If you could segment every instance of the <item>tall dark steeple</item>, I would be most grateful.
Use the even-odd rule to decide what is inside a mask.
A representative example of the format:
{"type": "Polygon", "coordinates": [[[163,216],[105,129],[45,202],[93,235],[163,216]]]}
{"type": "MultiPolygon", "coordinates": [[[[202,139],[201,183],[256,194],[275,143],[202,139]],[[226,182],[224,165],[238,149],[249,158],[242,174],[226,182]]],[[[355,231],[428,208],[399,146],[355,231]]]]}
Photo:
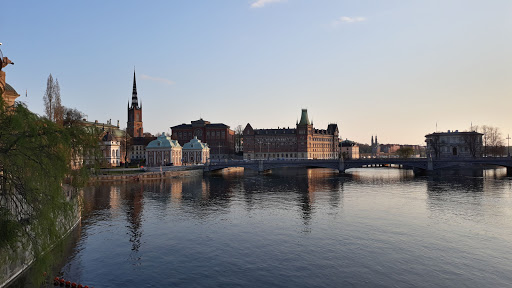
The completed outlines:
{"type": "Polygon", "coordinates": [[[134,71],[133,85],[132,98],[132,107],[138,108],[139,107],[138,103],[137,92],[136,82],[135,69],[134,71]]]}
{"type": "Polygon", "coordinates": [[[132,95],[132,99],[131,108],[128,104],[128,113],[127,130],[128,134],[132,137],[143,137],[143,133],[142,110],[142,105],[139,105],[137,94],[135,70],[134,71],[133,86],[132,95]]]}

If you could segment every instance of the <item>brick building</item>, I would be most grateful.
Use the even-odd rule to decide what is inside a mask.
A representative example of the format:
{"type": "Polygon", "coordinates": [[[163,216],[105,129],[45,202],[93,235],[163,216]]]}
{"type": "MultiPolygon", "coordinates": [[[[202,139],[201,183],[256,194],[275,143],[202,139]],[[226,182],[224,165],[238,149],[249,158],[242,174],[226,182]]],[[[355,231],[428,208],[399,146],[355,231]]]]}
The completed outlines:
{"type": "Polygon", "coordinates": [[[230,126],[220,123],[211,123],[200,118],[199,120],[190,122],[191,124],[183,124],[171,127],[172,131],[172,139],[177,140],[180,144],[182,146],[196,137],[202,142],[207,144],[210,148],[210,155],[211,159],[228,159],[233,157],[235,150],[234,131],[230,129],[230,126]]]}
{"type": "Polygon", "coordinates": [[[243,132],[243,143],[244,159],[250,160],[255,159],[335,159],[339,158],[340,151],[339,142],[339,132],[337,124],[329,124],[326,130],[319,129],[315,129],[312,122],[309,121],[307,109],[302,109],[301,119],[294,128],[262,129],[255,129],[248,123],[243,132]]]}
{"type": "Polygon", "coordinates": [[[128,102],[128,112],[127,131],[130,136],[134,138],[139,137],[143,137],[143,133],[142,110],[142,105],[139,106],[139,102],[137,96],[136,80],[135,75],[135,70],[134,73],[133,85],[132,96],[132,100],[131,107],[128,102]]]}
{"type": "Polygon", "coordinates": [[[150,142],[158,138],[148,133],[144,133],[143,129],[142,112],[142,104],[139,104],[137,93],[135,70],[134,72],[131,107],[129,102],[128,105],[128,117],[127,126],[126,130],[129,136],[128,141],[127,161],[133,164],[143,164],[146,159],[146,148],[150,142]]]}

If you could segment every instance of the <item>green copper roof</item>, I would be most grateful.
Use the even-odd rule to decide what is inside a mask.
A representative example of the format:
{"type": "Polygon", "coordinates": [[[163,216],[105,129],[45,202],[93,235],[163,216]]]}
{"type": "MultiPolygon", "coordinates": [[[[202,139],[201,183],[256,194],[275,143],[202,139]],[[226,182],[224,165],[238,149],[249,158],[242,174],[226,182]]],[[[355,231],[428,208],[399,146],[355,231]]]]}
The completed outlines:
{"type": "Polygon", "coordinates": [[[307,109],[302,109],[301,119],[300,120],[299,125],[311,125],[311,124],[308,117],[307,109]]]}
{"type": "Polygon", "coordinates": [[[169,137],[164,134],[166,133],[162,133],[161,135],[157,137],[158,138],[150,142],[146,148],[177,148],[181,147],[177,140],[173,140],[169,137]]]}
{"type": "Polygon", "coordinates": [[[194,138],[190,140],[190,142],[184,144],[183,149],[184,150],[201,150],[208,147],[206,143],[202,143],[196,136],[194,138]]]}

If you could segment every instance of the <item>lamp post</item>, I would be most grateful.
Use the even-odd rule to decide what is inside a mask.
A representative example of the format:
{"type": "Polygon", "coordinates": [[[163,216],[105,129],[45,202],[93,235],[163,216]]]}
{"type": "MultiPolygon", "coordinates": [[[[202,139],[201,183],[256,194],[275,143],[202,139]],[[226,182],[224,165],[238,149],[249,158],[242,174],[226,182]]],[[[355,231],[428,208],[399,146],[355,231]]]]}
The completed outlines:
{"type": "Polygon", "coordinates": [[[506,140],[507,138],[507,143],[508,155],[509,159],[510,157],[510,147],[509,140],[511,139],[508,133],[506,140]]]}
{"type": "Polygon", "coordinates": [[[125,129],[125,154],[124,165],[126,169],[128,167],[127,160],[128,157],[127,156],[128,150],[127,152],[128,148],[127,135],[127,131],[125,129]]]}
{"type": "Polygon", "coordinates": [[[262,157],[261,152],[263,151],[261,149],[262,141],[260,138],[258,141],[260,148],[260,155],[259,155],[261,159],[262,157]]]}
{"type": "Polygon", "coordinates": [[[268,140],[267,143],[267,159],[269,159],[270,158],[269,149],[270,142],[268,140]]]}

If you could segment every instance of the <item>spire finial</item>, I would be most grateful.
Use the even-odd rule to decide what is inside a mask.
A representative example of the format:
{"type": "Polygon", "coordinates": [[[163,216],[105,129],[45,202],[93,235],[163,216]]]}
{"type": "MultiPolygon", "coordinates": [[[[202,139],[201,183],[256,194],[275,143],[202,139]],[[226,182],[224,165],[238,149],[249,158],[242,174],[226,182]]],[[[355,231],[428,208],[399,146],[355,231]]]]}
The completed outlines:
{"type": "Polygon", "coordinates": [[[134,75],[133,82],[132,99],[132,107],[136,107],[140,106],[138,104],[137,92],[136,83],[135,66],[134,69],[134,75]]]}

